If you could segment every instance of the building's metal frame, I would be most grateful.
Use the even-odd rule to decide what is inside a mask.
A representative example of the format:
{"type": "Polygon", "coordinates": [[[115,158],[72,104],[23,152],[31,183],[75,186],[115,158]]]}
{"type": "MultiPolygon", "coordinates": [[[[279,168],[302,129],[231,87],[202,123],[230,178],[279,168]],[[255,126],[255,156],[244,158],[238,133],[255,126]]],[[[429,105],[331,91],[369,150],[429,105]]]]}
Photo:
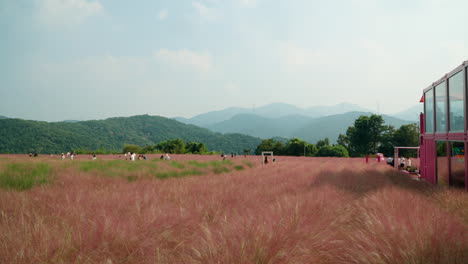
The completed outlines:
{"type": "MultiPolygon", "coordinates": [[[[468,61],[464,61],[463,63],[423,90],[424,104],[424,114],[421,114],[420,119],[420,164],[421,178],[422,178],[437,185],[438,179],[437,180],[436,147],[436,142],[441,141],[446,143],[447,163],[448,165],[446,175],[449,175],[449,179],[446,179],[450,185],[450,161],[450,142],[464,142],[464,150],[468,149],[467,120],[467,73],[468,61]],[[450,117],[449,106],[450,102],[449,97],[449,78],[462,71],[463,73],[463,94],[464,128],[462,132],[450,132],[450,117]],[[445,111],[445,122],[446,132],[437,132],[436,113],[436,105],[435,86],[445,82],[445,94],[446,98],[445,111]],[[433,101],[432,104],[432,114],[433,132],[425,132],[425,120],[426,102],[427,104],[426,95],[427,92],[431,92],[433,101]]],[[[465,153],[464,163],[465,173],[465,190],[468,190],[468,160],[465,153]]]]}

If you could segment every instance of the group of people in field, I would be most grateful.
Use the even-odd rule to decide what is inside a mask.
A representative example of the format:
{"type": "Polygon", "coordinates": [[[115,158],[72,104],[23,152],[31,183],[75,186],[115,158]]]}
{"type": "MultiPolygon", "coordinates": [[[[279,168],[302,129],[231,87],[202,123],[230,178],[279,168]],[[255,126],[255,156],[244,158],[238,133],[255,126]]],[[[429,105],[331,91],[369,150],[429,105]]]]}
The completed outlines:
{"type": "Polygon", "coordinates": [[[404,158],[406,157],[401,157],[399,158],[398,159],[398,163],[400,168],[402,168],[411,167],[412,163],[410,158],[406,159],[404,158]]]}
{"type": "Polygon", "coordinates": [[[61,159],[63,160],[67,158],[71,160],[73,160],[75,158],[76,154],[73,152],[67,152],[66,154],[62,153],[61,154],[61,159]]]}
{"type": "Polygon", "coordinates": [[[137,159],[140,160],[147,160],[148,158],[148,157],[142,154],[139,154],[137,158],[136,153],[132,152],[129,152],[124,154],[125,160],[129,160],[134,161],[137,159]]]}

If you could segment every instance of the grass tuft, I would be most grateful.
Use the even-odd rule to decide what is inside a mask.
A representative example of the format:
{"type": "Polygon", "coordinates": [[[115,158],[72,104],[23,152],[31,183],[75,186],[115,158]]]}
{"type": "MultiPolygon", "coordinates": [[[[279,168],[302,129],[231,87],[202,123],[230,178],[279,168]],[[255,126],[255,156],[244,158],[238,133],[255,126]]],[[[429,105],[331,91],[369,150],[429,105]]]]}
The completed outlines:
{"type": "Polygon", "coordinates": [[[200,168],[204,168],[208,167],[208,163],[204,162],[192,161],[190,161],[187,163],[195,167],[200,168]]]}
{"type": "Polygon", "coordinates": [[[253,163],[251,161],[247,160],[243,160],[243,162],[247,167],[252,168],[254,167],[253,163]]]}
{"type": "Polygon", "coordinates": [[[229,168],[222,166],[218,166],[216,167],[215,167],[211,170],[216,174],[226,173],[230,172],[229,168]]]}
{"type": "Polygon", "coordinates": [[[171,161],[170,164],[172,167],[181,169],[185,168],[185,165],[176,161],[171,161]]]}
{"type": "Polygon", "coordinates": [[[234,169],[238,171],[244,170],[244,167],[241,165],[236,165],[235,164],[234,169]]]}
{"type": "Polygon", "coordinates": [[[203,175],[206,173],[204,172],[199,170],[193,169],[186,169],[188,170],[178,171],[158,172],[156,173],[156,177],[160,179],[174,178],[181,177],[192,176],[199,175],[203,175]]]}
{"type": "Polygon", "coordinates": [[[51,174],[51,170],[49,165],[45,163],[10,163],[12,164],[7,164],[3,171],[0,171],[0,187],[7,189],[24,190],[31,189],[33,186],[43,184],[49,183],[51,174]]]}

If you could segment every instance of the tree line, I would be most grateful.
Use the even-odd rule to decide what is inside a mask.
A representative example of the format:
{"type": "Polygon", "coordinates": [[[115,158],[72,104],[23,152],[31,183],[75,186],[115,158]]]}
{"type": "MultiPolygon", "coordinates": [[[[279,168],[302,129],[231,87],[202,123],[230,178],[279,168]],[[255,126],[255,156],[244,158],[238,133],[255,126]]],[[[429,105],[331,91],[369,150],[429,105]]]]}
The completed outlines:
{"type": "MultiPolygon", "coordinates": [[[[413,124],[403,125],[397,129],[389,125],[385,125],[383,118],[379,115],[374,114],[370,116],[363,115],[356,119],[353,125],[348,128],[345,134],[340,134],[336,144],[331,144],[328,138],[317,141],[315,145],[296,138],[289,139],[285,142],[273,139],[265,139],[256,147],[255,154],[261,154],[262,151],[272,151],[277,155],[300,156],[333,157],[358,157],[378,153],[382,153],[386,156],[393,156],[395,146],[413,146],[415,147],[419,145],[419,133],[417,124],[413,124]]],[[[401,150],[400,153],[404,156],[412,157],[417,154],[412,150],[401,150]]]]}
{"type": "MultiPolygon", "coordinates": [[[[340,134],[336,144],[331,144],[329,138],[325,138],[316,142],[315,144],[309,143],[296,137],[291,139],[272,138],[263,140],[259,144],[254,151],[254,154],[260,155],[262,151],[273,151],[275,155],[319,157],[358,157],[378,153],[382,153],[386,156],[393,156],[394,146],[419,146],[419,133],[417,124],[403,125],[397,129],[384,123],[382,116],[376,114],[369,116],[363,115],[356,119],[353,125],[348,128],[345,134],[340,134]]],[[[142,154],[162,153],[177,154],[219,154],[215,151],[208,151],[204,143],[191,141],[187,142],[180,138],[176,139],[162,141],[153,145],[147,145],[143,147],[131,144],[125,144],[122,151],[123,153],[132,152],[142,154]]],[[[401,150],[400,153],[404,156],[412,157],[416,154],[410,150],[401,150]]],[[[243,154],[251,154],[251,149],[243,149],[243,154]]]]}
{"type": "Polygon", "coordinates": [[[157,144],[153,145],[149,145],[142,147],[136,145],[128,144],[124,145],[123,149],[123,153],[127,153],[129,152],[143,154],[159,153],[180,154],[213,154],[216,152],[208,152],[206,147],[204,143],[194,142],[189,142],[185,143],[181,138],[170,140],[162,141],[157,144]]]}

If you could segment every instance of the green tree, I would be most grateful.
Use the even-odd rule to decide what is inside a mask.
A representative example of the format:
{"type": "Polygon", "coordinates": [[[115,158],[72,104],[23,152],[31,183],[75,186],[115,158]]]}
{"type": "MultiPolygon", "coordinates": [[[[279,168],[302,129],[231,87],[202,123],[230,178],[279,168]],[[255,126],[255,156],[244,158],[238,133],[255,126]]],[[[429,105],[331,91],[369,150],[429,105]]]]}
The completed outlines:
{"type": "Polygon", "coordinates": [[[181,139],[176,139],[172,140],[169,140],[161,142],[156,145],[156,149],[157,149],[162,152],[166,153],[177,154],[181,154],[185,153],[185,145],[183,140],[181,139]]]}
{"type": "MultiPolygon", "coordinates": [[[[414,124],[403,125],[398,129],[394,132],[393,141],[395,146],[410,147],[415,147],[419,146],[419,129],[417,124],[413,123],[414,124]]],[[[399,151],[402,156],[411,157],[415,157],[417,154],[415,150],[407,150],[403,149],[399,151]]]]}
{"type": "Polygon", "coordinates": [[[322,140],[318,140],[316,144],[316,146],[319,150],[322,146],[330,145],[329,140],[330,139],[326,138],[322,140]]]}
{"type": "Polygon", "coordinates": [[[345,136],[347,135],[339,134],[337,141],[337,145],[340,145],[346,147],[344,148],[348,148],[349,142],[348,138],[345,136]]]}
{"type": "Polygon", "coordinates": [[[190,142],[186,144],[185,149],[187,153],[198,154],[203,154],[207,152],[206,146],[202,143],[192,142],[190,142]]]}
{"type": "Polygon", "coordinates": [[[257,147],[255,151],[256,156],[257,155],[260,155],[262,151],[274,151],[276,142],[275,141],[274,139],[264,139],[266,140],[262,140],[260,144],[257,147]]]}
{"type": "Polygon", "coordinates": [[[348,145],[348,149],[352,156],[366,155],[370,153],[376,153],[382,139],[382,134],[387,128],[384,124],[382,116],[374,114],[370,116],[361,116],[355,120],[354,125],[347,129],[346,134],[348,145]]]}
{"type": "Polygon", "coordinates": [[[387,126],[385,130],[382,132],[381,143],[378,148],[378,152],[383,153],[385,157],[386,156],[393,156],[394,154],[394,145],[395,147],[394,141],[394,137],[395,129],[391,126],[387,126]]]}
{"type": "Polygon", "coordinates": [[[125,144],[123,148],[123,153],[127,153],[129,152],[136,153],[140,153],[141,151],[141,147],[136,145],[129,144],[125,144]]]}
{"type": "Polygon", "coordinates": [[[315,156],[318,150],[318,148],[313,144],[306,144],[306,156],[315,156]]]}
{"type": "Polygon", "coordinates": [[[349,157],[349,154],[347,150],[344,146],[340,145],[336,145],[332,146],[328,145],[323,145],[323,146],[319,148],[317,153],[316,156],[319,157],[349,157]]]}
{"type": "Polygon", "coordinates": [[[150,154],[155,152],[155,147],[150,145],[148,145],[142,148],[140,153],[143,154],[150,154]]]}
{"type": "Polygon", "coordinates": [[[279,141],[278,141],[274,144],[273,151],[275,155],[284,155],[285,153],[285,146],[283,142],[279,141]]]}
{"type": "Polygon", "coordinates": [[[287,143],[285,149],[285,153],[286,155],[295,156],[301,156],[305,155],[305,150],[306,142],[301,140],[297,138],[291,138],[287,143]]]}

